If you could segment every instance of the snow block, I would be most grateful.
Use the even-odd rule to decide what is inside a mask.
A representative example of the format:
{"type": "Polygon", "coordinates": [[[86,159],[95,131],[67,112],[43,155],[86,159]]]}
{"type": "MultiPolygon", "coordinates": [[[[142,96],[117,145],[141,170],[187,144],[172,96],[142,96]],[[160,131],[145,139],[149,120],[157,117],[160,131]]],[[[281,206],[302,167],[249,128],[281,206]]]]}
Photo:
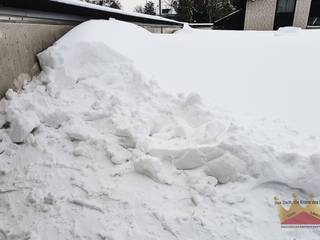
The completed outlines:
{"type": "Polygon", "coordinates": [[[66,134],[72,142],[73,141],[85,141],[91,138],[91,134],[92,134],[91,128],[85,126],[78,124],[80,125],[75,125],[71,126],[67,129],[66,130],[66,134]]]}
{"type": "Polygon", "coordinates": [[[179,158],[175,158],[173,161],[173,162],[177,169],[182,170],[189,170],[194,169],[200,167],[204,165],[204,157],[200,152],[199,150],[195,149],[189,149],[179,158]]]}
{"type": "Polygon", "coordinates": [[[277,30],[279,31],[275,31],[274,35],[277,36],[293,35],[300,33],[302,29],[298,27],[282,27],[277,30]]]}
{"type": "Polygon", "coordinates": [[[125,148],[135,148],[136,146],[136,140],[133,136],[132,132],[128,129],[126,128],[120,129],[120,128],[116,130],[115,135],[119,137],[120,139],[120,144],[125,148]]]}
{"type": "Polygon", "coordinates": [[[110,159],[113,164],[118,165],[122,164],[131,159],[131,157],[132,157],[130,152],[122,147],[118,145],[108,145],[107,148],[106,153],[107,151],[107,155],[110,159]]]}
{"type": "Polygon", "coordinates": [[[8,117],[8,121],[10,122],[10,127],[8,130],[8,134],[12,141],[13,142],[17,143],[24,142],[30,133],[36,128],[40,126],[40,121],[38,117],[35,112],[31,111],[27,111],[22,113],[16,114],[15,113],[8,117]]]}
{"type": "Polygon", "coordinates": [[[205,171],[205,173],[209,176],[215,177],[218,181],[220,184],[224,184],[236,179],[237,175],[238,175],[237,171],[237,167],[239,166],[241,160],[235,157],[230,154],[226,154],[221,157],[217,159],[206,164],[205,171]]]}
{"type": "Polygon", "coordinates": [[[229,127],[229,125],[224,122],[218,121],[211,121],[205,124],[204,124],[197,129],[194,135],[195,139],[196,139],[197,143],[202,144],[215,143],[220,142],[221,138],[223,138],[229,127]]]}
{"type": "Polygon", "coordinates": [[[205,157],[205,161],[208,162],[218,158],[224,155],[225,151],[217,146],[213,145],[214,146],[210,146],[200,147],[199,150],[204,156],[205,157]]]}
{"type": "Polygon", "coordinates": [[[52,127],[57,129],[62,126],[63,122],[70,120],[69,116],[64,112],[56,111],[52,113],[47,115],[44,119],[44,124],[49,127],[52,127]]]}
{"type": "Polygon", "coordinates": [[[145,157],[141,157],[134,161],[134,167],[136,172],[141,174],[147,176],[157,182],[162,183],[168,183],[165,176],[162,161],[158,158],[157,158],[149,156],[143,156],[145,157]]]}
{"type": "Polygon", "coordinates": [[[190,187],[201,195],[205,196],[209,196],[212,194],[214,194],[216,185],[218,184],[218,180],[214,177],[210,176],[202,176],[200,177],[189,177],[188,182],[188,184],[190,187]]]}

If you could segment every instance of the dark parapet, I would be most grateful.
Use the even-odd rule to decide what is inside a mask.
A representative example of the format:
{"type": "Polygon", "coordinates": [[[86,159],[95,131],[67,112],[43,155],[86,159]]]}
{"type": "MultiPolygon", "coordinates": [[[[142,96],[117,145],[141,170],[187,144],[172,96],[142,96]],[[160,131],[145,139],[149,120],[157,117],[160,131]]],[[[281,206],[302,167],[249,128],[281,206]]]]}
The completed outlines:
{"type": "Polygon", "coordinates": [[[106,7],[94,8],[87,7],[69,3],[56,1],[52,0],[0,0],[0,8],[13,9],[18,9],[28,11],[36,11],[57,14],[62,14],[79,17],[84,20],[95,19],[106,19],[113,18],[124,21],[137,23],[154,25],[173,26],[182,26],[182,23],[175,21],[159,17],[150,16],[142,14],[132,13],[128,13],[124,11],[112,9],[106,7]]]}

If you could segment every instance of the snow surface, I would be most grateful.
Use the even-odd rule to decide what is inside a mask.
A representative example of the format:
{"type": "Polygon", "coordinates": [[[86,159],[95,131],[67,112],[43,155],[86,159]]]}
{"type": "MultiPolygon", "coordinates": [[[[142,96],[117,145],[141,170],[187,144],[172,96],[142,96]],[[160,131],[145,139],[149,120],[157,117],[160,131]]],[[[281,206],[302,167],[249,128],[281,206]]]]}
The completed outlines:
{"type": "Polygon", "coordinates": [[[284,120],[290,127],[314,136],[320,136],[320,112],[316,109],[319,101],[318,59],[320,54],[319,44],[320,40],[320,30],[303,30],[295,28],[283,28],[276,32],[270,31],[209,31],[186,28],[173,35],[166,34],[160,35],[152,35],[148,37],[141,35],[139,41],[132,43],[128,43],[127,38],[119,39],[115,36],[109,36],[108,45],[132,59],[139,70],[149,74],[166,91],[172,94],[194,92],[200,93],[203,100],[206,105],[212,106],[243,114],[259,117],[265,117],[284,120]]]}
{"type": "MultiPolygon", "coordinates": [[[[117,21],[89,21],[75,28],[51,47],[38,56],[43,72],[26,85],[20,94],[9,90],[0,103],[0,233],[0,239],[54,240],[59,239],[131,239],[186,239],[241,239],[245,240],[268,239],[272,240],[319,239],[320,233],[317,229],[281,229],[273,198],[278,195],[287,200],[295,191],[303,198],[308,198],[307,193],[313,192],[317,198],[320,194],[320,140],[315,137],[307,137],[287,128],[282,122],[264,119],[243,123],[237,116],[217,108],[209,111],[202,102],[198,94],[172,95],[163,90],[146,74],[138,70],[139,64],[127,58],[132,53],[141,52],[141,45],[153,39],[166,39],[170,36],[153,35],[137,26],[117,21]],[[126,48],[121,50],[114,45],[117,38],[119,46],[126,41],[126,48]]],[[[186,39],[209,35],[196,31],[186,29],[171,38],[186,39]]],[[[226,33],[242,39],[242,34],[226,33]]],[[[216,38],[220,33],[212,33],[216,38]]],[[[161,68],[167,70],[165,63],[161,68]]]]}

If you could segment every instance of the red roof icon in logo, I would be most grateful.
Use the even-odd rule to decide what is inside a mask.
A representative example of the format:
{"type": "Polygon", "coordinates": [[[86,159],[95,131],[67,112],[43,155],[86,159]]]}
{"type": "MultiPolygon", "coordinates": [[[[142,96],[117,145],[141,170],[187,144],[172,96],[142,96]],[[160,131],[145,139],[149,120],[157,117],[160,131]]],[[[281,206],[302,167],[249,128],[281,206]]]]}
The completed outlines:
{"type": "Polygon", "coordinates": [[[302,212],[296,215],[291,218],[288,219],[281,223],[281,224],[286,225],[319,225],[320,223],[320,219],[306,212],[302,212]]]}

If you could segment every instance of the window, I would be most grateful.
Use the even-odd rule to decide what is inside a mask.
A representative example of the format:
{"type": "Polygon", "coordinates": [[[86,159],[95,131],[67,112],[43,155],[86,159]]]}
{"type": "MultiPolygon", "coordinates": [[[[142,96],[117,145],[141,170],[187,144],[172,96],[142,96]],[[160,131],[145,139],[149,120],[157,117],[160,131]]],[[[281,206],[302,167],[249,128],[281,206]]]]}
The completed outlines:
{"type": "Polygon", "coordinates": [[[292,26],[293,24],[294,17],[296,4],[296,0],[278,0],[277,3],[276,13],[275,16],[274,28],[276,31],[279,27],[292,26]]]}
{"type": "Polygon", "coordinates": [[[320,0],[313,0],[311,4],[310,13],[309,17],[308,26],[314,27],[316,26],[320,27],[320,0]]]}
{"type": "Polygon", "coordinates": [[[294,13],[295,9],[296,0],[279,0],[277,4],[277,13],[294,13]]]}

